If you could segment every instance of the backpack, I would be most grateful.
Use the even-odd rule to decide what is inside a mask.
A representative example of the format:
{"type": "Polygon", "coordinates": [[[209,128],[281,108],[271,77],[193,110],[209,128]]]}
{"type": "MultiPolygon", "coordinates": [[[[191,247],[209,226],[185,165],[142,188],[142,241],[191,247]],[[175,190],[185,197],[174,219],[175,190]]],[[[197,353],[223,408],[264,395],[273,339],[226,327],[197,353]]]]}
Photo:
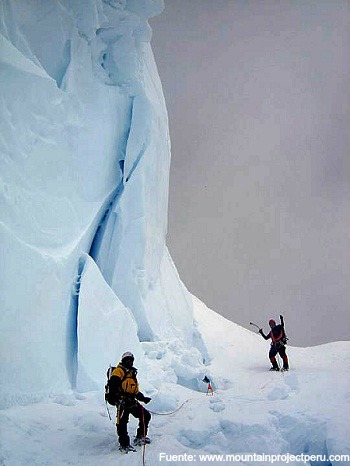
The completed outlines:
{"type": "Polygon", "coordinates": [[[285,345],[287,345],[287,341],[289,340],[285,332],[284,325],[282,330],[283,332],[283,333],[282,337],[280,341],[285,345]]]}
{"type": "Polygon", "coordinates": [[[110,391],[110,387],[109,382],[110,384],[110,378],[112,373],[115,368],[115,366],[110,366],[107,371],[107,382],[105,386],[105,402],[113,406],[116,406],[115,394],[111,393],[110,391]]]}
{"type": "Polygon", "coordinates": [[[285,331],[284,320],[283,316],[280,316],[282,328],[283,333],[282,336],[281,340],[282,344],[287,345],[287,342],[289,339],[287,336],[285,331]]]}
{"type": "MultiPolygon", "coordinates": [[[[137,369],[133,368],[131,370],[127,370],[124,368],[122,368],[124,374],[121,380],[122,384],[122,393],[137,395],[138,391],[138,385],[137,380],[132,377],[132,376],[136,377],[137,369]],[[130,383],[130,377],[132,380],[130,383]]],[[[118,404],[118,400],[116,398],[116,393],[110,390],[110,379],[114,370],[119,367],[114,366],[110,366],[107,371],[107,382],[105,386],[105,400],[109,405],[115,406],[118,404]]]]}
{"type": "Polygon", "coordinates": [[[287,338],[285,334],[281,339],[282,340],[280,340],[283,345],[287,345],[288,338],[287,338]]]}

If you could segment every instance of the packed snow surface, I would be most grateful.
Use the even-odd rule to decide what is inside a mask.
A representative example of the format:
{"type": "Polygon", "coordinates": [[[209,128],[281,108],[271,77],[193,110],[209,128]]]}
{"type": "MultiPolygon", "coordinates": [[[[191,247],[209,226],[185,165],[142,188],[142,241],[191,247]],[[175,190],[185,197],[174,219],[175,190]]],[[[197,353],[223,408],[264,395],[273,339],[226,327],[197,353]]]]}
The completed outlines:
{"type": "MultiPolygon", "coordinates": [[[[350,342],[339,342],[313,348],[288,348],[291,370],[285,374],[268,372],[268,344],[260,337],[224,319],[193,298],[181,281],[166,246],[170,146],[167,115],[162,90],[150,44],[151,32],[147,19],[162,12],[162,0],[0,0],[0,69],[2,85],[0,89],[0,194],[1,210],[0,233],[1,330],[0,353],[0,464],[5,466],[36,465],[141,465],[141,451],[123,457],[118,451],[114,422],[109,420],[103,396],[106,369],[117,362],[126,349],[135,353],[142,391],[153,399],[148,408],[154,412],[149,433],[154,442],[146,448],[146,465],[165,463],[159,455],[233,454],[238,453],[349,454],[350,342]],[[208,396],[204,376],[210,378],[215,394],[208,396]]],[[[331,463],[309,462],[311,466],[331,463]]],[[[349,464],[340,460],[331,464],[349,464]]]]}
{"type": "MultiPolygon", "coordinates": [[[[188,464],[184,461],[168,462],[160,459],[160,453],[171,455],[196,455],[198,464],[200,454],[302,454],[317,455],[350,454],[349,440],[350,436],[349,411],[350,390],[348,375],[350,368],[350,342],[341,342],[310,348],[288,347],[291,366],[289,373],[270,373],[267,356],[269,344],[259,336],[242,328],[218,315],[194,298],[195,319],[211,357],[205,370],[213,385],[214,396],[206,395],[207,385],[201,381],[203,374],[198,354],[191,353],[176,340],[141,344],[145,357],[134,362],[139,369],[141,390],[153,398],[147,408],[158,413],[171,412],[188,400],[176,413],[167,416],[153,415],[149,431],[152,442],[145,451],[147,465],[170,464],[188,464]],[[195,382],[198,390],[192,389],[195,382]]],[[[102,466],[142,464],[142,450],[126,455],[120,453],[114,426],[114,408],[110,407],[113,421],[108,418],[101,386],[99,391],[84,393],[73,391],[33,405],[13,407],[1,412],[1,461],[7,466],[47,465],[102,466]]],[[[128,431],[133,434],[137,425],[135,419],[131,418],[128,431]]],[[[247,461],[234,464],[267,464],[247,461]]],[[[331,464],[347,465],[347,461],[339,461],[331,464]]],[[[309,465],[330,464],[308,461],[309,465]]],[[[213,459],[205,464],[220,464],[213,459]]]]}

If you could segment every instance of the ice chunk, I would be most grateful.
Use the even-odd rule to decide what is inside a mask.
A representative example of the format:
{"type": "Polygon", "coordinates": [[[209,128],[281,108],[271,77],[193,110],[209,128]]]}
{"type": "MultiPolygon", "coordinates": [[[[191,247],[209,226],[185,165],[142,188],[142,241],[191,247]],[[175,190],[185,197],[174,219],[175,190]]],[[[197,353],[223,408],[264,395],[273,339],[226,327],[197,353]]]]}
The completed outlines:
{"type": "Polygon", "coordinates": [[[95,263],[91,258],[87,256],[80,287],[78,313],[78,369],[77,390],[84,390],[99,387],[105,382],[106,371],[110,365],[117,365],[123,352],[130,349],[138,361],[142,353],[140,343],[137,336],[137,326],[132,314],[121,302],[107,284],[95,263]]]}

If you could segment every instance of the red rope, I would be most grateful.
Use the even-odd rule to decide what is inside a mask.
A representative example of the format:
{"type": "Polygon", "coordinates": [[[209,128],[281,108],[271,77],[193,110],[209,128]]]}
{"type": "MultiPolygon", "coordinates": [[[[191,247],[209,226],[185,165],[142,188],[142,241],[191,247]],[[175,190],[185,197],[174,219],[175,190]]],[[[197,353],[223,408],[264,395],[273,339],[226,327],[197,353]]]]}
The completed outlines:
{"type": "Polygon", "coordinates": [[[143,466],[145,466],[145,460],[146,442],[146,430],[145,421],[144,410],[145,410],[144,406],[142,406],[142,410],[143,428],[144,432],[143,445],[143,452],[142,454],[143,466]]]}

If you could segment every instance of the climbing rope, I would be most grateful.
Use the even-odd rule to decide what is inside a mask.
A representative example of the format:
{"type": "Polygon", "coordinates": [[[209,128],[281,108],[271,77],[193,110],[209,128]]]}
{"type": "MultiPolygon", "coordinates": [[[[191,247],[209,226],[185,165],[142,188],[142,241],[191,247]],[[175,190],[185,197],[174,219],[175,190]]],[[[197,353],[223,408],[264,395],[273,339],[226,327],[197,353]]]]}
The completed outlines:
{"type": "Polygon", "coordinates": [[[143,421],[144,437],[143,446],[142,451],[143,449],[142,456],[143,466],[145,466],[145,460],[146,442],[146,433],[145,418],[144,413],[145,409],[143,405],[142,408],[142,417],[143,421]]]}
{"type": "MultiPolygon", "coordinates": [[[[141,405],[142,407],[142,416],[144,432],[144,441],[142,447],[142,458],[143,466],[145,466],[145,460],[146,444],[145,439],[146,435],[145,424],[145,420],[144,413],[145,409],[143,405],[141,405]]],[[[155,412],[150,410],[147,410],[152,414],[161,416],[165,416],[173,414],[177,412],[181,409],[182,409],[185,404],[191,400],[187,399],[180,406],[174,410],[170,412],[164,413],[155,412]]],[[[108,414],[109,419],[113,422],[107,403],[106,402],[106,407],[108,414]]]]}
{"type": "Polygon", "coordinates": [[[108,415],[110,421],[112,421],[112,416],[111,418],[110,411],[109,410],[107,401],[104,403],[106,404],[106,408],[108,415]]]}
{"type": "Polygon", "coordinates": [[[187,400],[183,402],[180,406],[173,411],[165,413],[161,413],[155,412],[148,410],[151,414],[158,415],[170,415],[175,413],[181,409],[189,400],[188,398],[187,400]]]}
{"type": "MultiPolygon", "coordinates": [[[[144,439],[142,449],[142,458],[143,466],[145,466],[145,460],[146,444],[146,440],[145,442],[146,437],[146,433],[145,422],[144,413],[145,409],[143,405],[142,406],[142,415],[144,431],[144,439]]],[[[161,416],[162,415],[164,416],[173,414],[180,410],[189,400],[185,400],[180,406],[174,410],[170,412],[164,413],[160,413],[149,410],[147,411],[152,414],[161,416]]]]}

